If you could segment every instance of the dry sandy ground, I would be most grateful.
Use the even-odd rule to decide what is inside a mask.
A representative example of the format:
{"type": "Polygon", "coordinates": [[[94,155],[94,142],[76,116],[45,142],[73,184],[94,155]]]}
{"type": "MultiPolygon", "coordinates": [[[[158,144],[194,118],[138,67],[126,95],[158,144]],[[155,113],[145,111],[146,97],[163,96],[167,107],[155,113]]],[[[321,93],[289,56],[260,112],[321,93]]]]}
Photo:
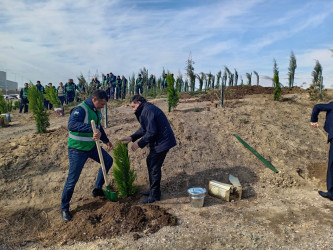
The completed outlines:
{"type": "MultiPolygon", "coordinates": [[[[98,164],[92,161],[87,162],[73,196],[71,207],[76,213],[72,222],[62,223],[59,212],[60,195],[67,175],[68,166],[67,149],[67,116],[60,118],[50,117],[51,122],[50,133],[39,135],[34,133],[34,124],[29,114],[12,114],[12,126],[0,129],[0,195],[0,249],[14,248],[87,249],[236,249],[244,248],[301,249],[330,249],[333,244],[333,202],[322,198],[317,193],[318,189],[325,189],[325,175],[329,146],[320,132],[310,127],[310,116],[314,102],[310,102],[306,93],[285,94],[282,102],[274,102],[271,95],[263,94],[247,96],[241,99],[227,100],[222,108],[209,101],[201,102],[183,99],[175,111],[168,114],[166,100],[153,100],[155,104],[165,111],[175,133],[178,145],[168,153],[162,171],[162,200],[155,203],[156,207],[138,205],[139,195],[128,201],[117,203],[92,199],[90,195],[98,169],[98,164]],[[105,225],[88,216],[89,211],[95,215],[97,210],[104,208],[103,214],[106,218],[118,215],[106,212],[127,202],[138,207],[145,213],[156,209],[177,219],[176,225],[170,224],[154,232],[148,230],[157,218],[143,217],[151,222],[144,228],[111,235],[90,233],[103,231],[105,225]],[[227,183],[229,173],[238,177],[244,188],[242,200],[230,202],[207,196],[203,208],[191,208],[187,188],[198,186],[208,188],[209,179],[227,183]],[[278,169],[280,173],[275,173],[269,169],[234,137],[233,133],[237,134],[278,169]]],[[[129,105],[109,108],[109,123],[106,131],[112,142],[135,131],[139,125],[129,105]]],[[[148,149],[130,153],[132,166],[136,171],[140,190],[146,189],[148,180],[145,159],[148,149]]],[[[325,115],[321,113],[319,122],[323,124],[325,115]]],[[[123,223],[121,219],[113,223],[123,223]]]]}

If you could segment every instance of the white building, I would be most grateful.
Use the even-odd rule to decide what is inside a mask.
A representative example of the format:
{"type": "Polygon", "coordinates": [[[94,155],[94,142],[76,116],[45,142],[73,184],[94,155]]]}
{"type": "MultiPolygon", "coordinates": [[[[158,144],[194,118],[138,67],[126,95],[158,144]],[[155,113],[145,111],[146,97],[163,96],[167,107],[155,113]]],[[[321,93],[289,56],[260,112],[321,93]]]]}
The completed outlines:
{"type": "Polygon", "coordinates": [[[0,90],[9,91],[7,90],[12,90],[17,91],[18,89],[18,83],[13,81],[7,80],[6,77],[6,72],[2,71],[0,71],[0,90]]]}

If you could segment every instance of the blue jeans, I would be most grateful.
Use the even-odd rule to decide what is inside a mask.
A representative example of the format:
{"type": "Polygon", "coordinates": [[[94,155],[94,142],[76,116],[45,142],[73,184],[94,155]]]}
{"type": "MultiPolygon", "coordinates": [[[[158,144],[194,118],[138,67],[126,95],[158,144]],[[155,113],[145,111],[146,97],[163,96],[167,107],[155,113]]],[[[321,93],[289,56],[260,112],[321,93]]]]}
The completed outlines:
{"type": "MultiPolygon", "coordinates": [[[[90,158],[99,163],[100,162],[96,145],[92,150],[88,151],[83,151],[72,148],[68,148],[69,164],[69,170],[68,175],[63,191],[61,199],[61,210],[69,211],[70,201],[72,197],[74,190],[76,184],[79,178],[84,165],[88,158],[90,158]]],[[[109,171],[112,165],[113,161],[112,157],[102,148],[102,152],[106,170],[107,173],[109,171]]],[[[94,187],[100,189],[101,189],[105,181],[104,180],[102,169],[100,167],[98,174],[96,182],[94,187]]]]}
{"type": "Polygon", "coordinates": [[[58,97],[60,101],[62,106],[64,104],[66,100],[65,96],[58,96],[58,97]]]}

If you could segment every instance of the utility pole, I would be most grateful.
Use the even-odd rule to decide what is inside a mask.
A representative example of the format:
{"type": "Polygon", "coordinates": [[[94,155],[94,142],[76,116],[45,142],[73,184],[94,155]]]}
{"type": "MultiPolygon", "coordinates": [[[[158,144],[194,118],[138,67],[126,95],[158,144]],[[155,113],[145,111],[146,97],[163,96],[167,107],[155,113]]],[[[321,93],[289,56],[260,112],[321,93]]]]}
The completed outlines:
{"type": "Polygon", "coordinates": [[[322,92],[323,80],[323,76],[321,76],[320,83],[320,100],[322,100],[322,92]]]}
{"type": "Polygon", "coordinates": [[[104,109],[104,127],[107,128],[108,121],[107,112],[107,104],[106,102],[104,109]]]}
{"type": "Polygon", "coordinates": [[[224,97],[223,98],[224,94],[224,85],[222,80],[221,89],[221,99],[220,106],[223,107],[223,103],[224,99],[223,101],[224,97]]]}

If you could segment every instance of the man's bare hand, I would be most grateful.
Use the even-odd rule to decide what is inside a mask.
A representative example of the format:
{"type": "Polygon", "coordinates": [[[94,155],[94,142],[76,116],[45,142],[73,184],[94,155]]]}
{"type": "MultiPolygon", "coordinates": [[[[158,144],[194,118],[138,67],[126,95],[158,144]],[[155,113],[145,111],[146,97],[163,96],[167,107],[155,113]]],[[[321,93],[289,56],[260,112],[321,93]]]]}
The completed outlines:
{"type": "Polygon", "coordinates": [[[137,142],[134,142],[131,147],[132,151],[135,152],[139,147],[137,142]]]}
{"type": "Polygon", "coordinates": [[[127,144],[132,141],[132,138],[130,137],[125,137],[121,139],[120,140],[120,141],[126,144],[127,144]]]}
{"type": "Polygon", "coordinates": [[[106,143],[106,146],[107,150],[112,150],[113,148],[113,146],[111,142],[107,142],[109,143],[106,143]]]}
{"type": "Polygon", "coordinates": [[[97,141],[100,140],[101,134],[101,132],[97,129],[96,128],[96,133],[93,133],[93,140],[97,141]]]}
{"type": "Polygon", "coordinates": [[[319,126],[318,122],[311,122],[311,126],[315,128],[318,128],[319,126]]]}

